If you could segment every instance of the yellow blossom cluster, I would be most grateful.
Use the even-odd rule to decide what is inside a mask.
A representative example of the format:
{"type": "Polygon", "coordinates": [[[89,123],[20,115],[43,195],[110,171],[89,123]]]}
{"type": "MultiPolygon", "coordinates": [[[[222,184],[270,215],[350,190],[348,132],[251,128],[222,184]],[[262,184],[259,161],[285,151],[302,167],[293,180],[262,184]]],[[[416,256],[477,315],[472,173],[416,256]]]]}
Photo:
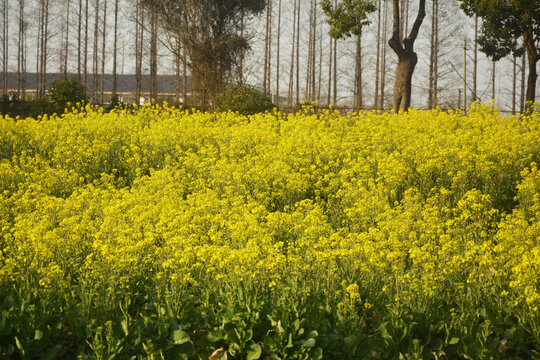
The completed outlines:
{"type": "Polygon", "coordinates": [[[32,282],[46,296],[70,292],[75,286],[87,291],[92,301],[118,293],[186,291],[214,292],[246,285],[258,291],[303,296],[308,293],[340,297],[337,302],[361,303],[366,311],[392,301],[420,309],[442,300],[457,306],[485,301],[502,305],[530,319],[535,336],[540,339],[540,181],[540,111],[520,116],[502,116],[490,105],[474,105],[467,115],[459,111],[410,111],[406,113],[342,113],[306,107],[294,114],[274,112],[247,117],[232,113],[211,114],[165,106],[144,106],[136,111],[118,109],[108,113],[89,106],[42,120],[0,118],[0,297],[10,296],[21,283],[32,282]]]}

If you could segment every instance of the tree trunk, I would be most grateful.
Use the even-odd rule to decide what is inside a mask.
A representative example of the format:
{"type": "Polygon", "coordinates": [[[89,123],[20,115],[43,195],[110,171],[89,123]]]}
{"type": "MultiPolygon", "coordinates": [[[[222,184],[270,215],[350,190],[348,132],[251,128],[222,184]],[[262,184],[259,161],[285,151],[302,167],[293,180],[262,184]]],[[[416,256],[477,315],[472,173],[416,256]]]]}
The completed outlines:
{"type": "Polygon", "coordinates": [[[333,49],[334,39],[331,37],[329,37],[330,41],[329,48],[329,58],[328,79],[328,85],[327,104],[329,105],[331,104],[332,96],[331,98],[332,92],[332,79],[333,59],[333,49]]]}
{"type": "Polygon", "coordinates": [[[420,0],[417,17],[409,35],[403,42],[403,47],[400,41],[400,23],[399,0],[393,0],[393,35],[389,42],[390,46],[398,56],[398,63],[396,71],[396,81],[394,89],[394,96],[393,107],[396,112],[402,110],[407,111],[410,107],[411,102],[412,80],[412,76],[418,60],[417,55],[414,51],[414,43],[418,35],[418,32],[425,16],[425,0],[420,0]]]}
{"type": "Polygon", "coordinates": [[[376,59],[375,82],[374,109],[379,109],[379,85],[380,63],[380,59],[381,37],[381,0],[379,0],[378,5],[378,11],[377,34],[377,44],[376,59]]]}
{"type": "Polygon", "coordinates": [[[119,0],[115,0],[114,21],[114,35],[113,56],[113,60],[112,83],[112,98],[114,102],[118,102],[117,89],[117,58],[118,36],[118,18],[119,0]]]}
{"type": "Polygon", "coordinates": [[[88,92],[87,86],[88,70],[88,30],[89,10],[88,12],[89,4],[89,0],[85,0],[85,20],[84,41],[84,51],[83,72],[83,85],[85,89],[86,92],[88,92]]]}
{"type": "Polygon", "coordinates": [[[18,79],[17,83],[18,93],[21,99],[25,100],[26,80],[26,29],[24,19],[24,0],[19,0],[19,17],[18,50],[17,69],[18,79]]]}
{"type": "Polygon", "coordinates": [[[81,62],[81,46],[82,24],[82,0],[79,0],[78,21],[78,26],[77,47],[77,74],[78,74],[77,78],[79,83],[82,81],[81,62]]]}
{"type": "Polygon", "coordinates": [[[539,59],[538,52],[535,45],[534,36],[532,26],[529,26],[528,30],[524,33],[524,42],[527,52],[528,62],[529,68],[528,75],[526,96],[525,101],[528,102],[534,102],[536,95],[536,87],[537,73],[536,64],[539,59]]]}
{"type": "Polygon", "coordinates": [[[301,4],[301,0],[298,0],[297,19],[296,48],[296,104],[299,104],[300,100],[300,74],[299,67],[299,51],[300,47],[299,43],[300,37],[300,26],[301,4]]]}
{"type": "Polygon", "coordinates": [[[293,23],[292,42],[291,61],[290,65],[289,78],[289,83],[287,99],[287,106],[291,108],[293,101],[294,79],[295,50],[296,32],[296,20],[297,4],[297,0],[294,0],[293,11],[293,23]]]}
{"type": "Polygon", "coordinates": [[[66,27],[64,57],[65,55],[64,62],[64,79],[67,79],[68,69],[68,61],[69,53],[68,55],[69,45],[69,33],[70,17],[69,19],[70,11],[70,7],[71,1],[69,0],[67,2],[67,4],[66,27]]]}
{"type": "Polygon", "coordinates": [[[2,92],[6,95],[8,88],[8,84],[7,80],[8,72],[8,49],[9,41],[8,43],[9,30],[8,11],[9,7],[8,0],[3,0],[3,39],[2,37],[3,43],[3,54],[2,83],[2,92]]]}
{"type": "Polygon", "coordinates": [[[99,35],[99,23],[100,15],[99,17],[100,4],[100,0],[95,0],[94,7],[95,5],[95,16],[94,31],[93,62],[92,71],[93,69],[92,80],[92,97],[93,101],[97,101],[97,92],[99,83],[98,82],[98,74],[99,69],[98,58],[99,51],[98,49],[99,41],[98,43],[99,35]]]}
{"type": "Polygon", "coordinates": [[[150,68],[150,93],[151,101],[153,102],[157,101],[157,60],[158,56],[157,43],[158,32],[157,21],[155,11],[152,11],[151,16],[151,29],[150,68]]]}
{"type": "Polygon", "coordinates": [[[101,66],[100,89],[100,97],[99,95],[100,103],[103,105],[105,101],[104,98],[105,75],[105,67],[106,51],[105,53],[106,47],[106,33],[107,25],[106,21],[107,15],[107,0],[104,0],[103,22],[102,35],[102,45],[101,62],[101,66]]]}
{"type": "MultiPolygon", "coordinates": [[[[380,103],[380,107],[385,110],[385,98],[386,76],[386,66],[387,54],[386,47],[383,45],[381,58],[382,62],[381,67],[381,80],[380,103]]],[[[382,37],[383,39],[381,44],[386,44],[387,40],[387,34],[388,28],[387,30],[388,20],[388,4],[385,0],[384,4],[383,19],[383,32],[382,37]]],[[[401,36],[399,36],[400,42],[401,46],[401,36]]]]}
{"type": "Polygon", "coordinates": [[[492,100],[494,101],[496,98],[496,63],[494,60],[492,63],[492,100]]]}
{"type": "Polygon", "coordinates": [[[277,34],[276,63],[276,105],[279,109],[280,103],[280,97],[279,99],[280,93],[280,51],[281,29],[281,14],[282,0],[279,0],[278,5],[278,32],[277,34]]]}
{"type": "Polygon", "coordinates": [[[515,115],[516,113],[516,90],[517,76],[516,72],[517,66],[517,60],[515,54],[513,57],[513,69],[512,88],[512,114],[515,115]]]}
{"type": "Polygon", "coordinates": [[[356,48],[355,74],[354,103],[356,109],[360,111],[363,107],[362,74],[362,35],[361,33],[357,35],[356,48]]]}
{"type": "Polygon", "coordinates": [[[268,76],[268,72],[269,74],[268,68],[270,65],[269,57],[270,59],[271,41],[271,0],[267,2],[266,15],[266,21],[265,44],[264,68],[263,80],[263,84],[264,94],[268,94],[267,90],[269,81],[268,76]]]}
{"type": "Polygon", "coordinates": [[[475,16],[475,33],[474,46],[473,73],[473,82],[472,101],[476,101],[478,100],[477,95],[477,80],[478,58],[478,16],[475,16]]]}

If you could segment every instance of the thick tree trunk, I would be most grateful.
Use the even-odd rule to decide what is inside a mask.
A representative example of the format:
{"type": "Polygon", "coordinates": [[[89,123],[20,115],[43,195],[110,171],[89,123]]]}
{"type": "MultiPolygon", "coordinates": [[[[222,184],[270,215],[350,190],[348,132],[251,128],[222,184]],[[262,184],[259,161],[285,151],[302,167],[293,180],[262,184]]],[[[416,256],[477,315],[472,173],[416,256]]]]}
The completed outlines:
{"type": "Polygon", "coordinates": [[[419,8],[417,17],[409,35],[403,42],[403,46],[401,45],[400,34],[400,21],[399,0],[393,0],[393,35],[389,42],[390,46],[398,56],[398,64],[396,70],[396,81],[394,89],[394,94],[393,109],[397,112],[401,110],[407,111],[411,103],[412,81],[412,75],[418,61],[417,55],[414,51],[414,43],[418,35],[418,32],[425,16],[425,0],[420,0],[419,8]]]}
{"type": "Polygon", "coordinates": [[[526,99],[525,97],[526,102],[534,102],[536,95],[536,87],[537,73],[536,64],[539,59],[538,52],[535,45],[532,26],[524,34],[524,43],[527,51],[528,63],[529,67],[527,84],[526,99]]]}
{"type": "Polygon", "coordinates": [[[393,108],[396,112],[400,110],[406,110],[410,107],[411,99],[412,76],[418,60],[416,53],[412,52],[410,55],[399,59],[396,71],[396,81],[394,87],[394,93],[393,108]]]}

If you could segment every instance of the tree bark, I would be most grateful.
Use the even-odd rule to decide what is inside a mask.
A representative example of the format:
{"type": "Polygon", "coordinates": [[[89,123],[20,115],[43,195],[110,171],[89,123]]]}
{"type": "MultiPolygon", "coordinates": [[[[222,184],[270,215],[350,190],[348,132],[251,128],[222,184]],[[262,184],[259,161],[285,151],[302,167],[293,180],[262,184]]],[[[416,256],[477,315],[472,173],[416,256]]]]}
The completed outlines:
{"type": "Polygon", "coordinates": [[[26,80],[26,25],[24,19],[25,16],[24,11],[24,0],[19,0],[19,23],[18,46],[17,72],[18,74],[18,93],[21,99],[25,100],[26,80]]]}
{"type": "Polygon", "coordinates": [[[85,19],[84,42],[84,54],[83,59],[84,57],[83,66],[83,85],[85,89],[86,92],[88,92],[87,84],[88,72],[88,34],[89,6],[89,0],[85,0],[85,19]]]}
{"type": "Polygon", "coordinates": [[[300,22],[301,8],[301,4],[302,0],[298,0],[297,19],[296,48],[296,104],[299,104],[300,100],[300,85],[299,56],[299,52],[300,46],[299,42],[300,38],[300,22]]]}
{"type": "Polygon", "coordinates": [[[512,88],[512,114],[515,115],[516,113],[516,90],[517,76],[516,72],[517,68],[517,60],[515,54],[513,57],[513,69],[512,88]]]}
{"type": "Polygon", "coordinates": [[[278,0],[278,30],[277,34],[276,63],[276,105],[279,109],[280,103],[280,97],[279,99],[280,93],[280,51],[281,29],[281,14],[282,0],[278,0]]]}
{"type": "Polygon", "coordinates": [[[3,0],[3,39],[2,37],[3,43],[3,54],[2,83],[2,91],[5,95],[7,92],[8,84],[7,80],[8,72],[8,57],[9,59],[8,53],[9,41],[8,43],[9,30],[8,11],[9,7],[8,0],[3,0]]]}
{"type": "Polygon", "coordinates": [[[474,46],[473,73],[473,82],[472,101],[476,101],[478,100],[477,95],[477,82],[478,60],[478,16],[475,16],[475,33],[474,46]]]}
{"type": "Polygon", "coordinates": [[[398,64],[396,70],[396,82],[394,88],[394,94],[393,109],[397,112],[401,110],[407,111],[410,107],[412,86],[412,76],[418,60],[417,54],[414,51],[414,43],[418,35],[419,30],[425,16],[425,0],[420,0],[417,16],[409,35],[403,42],[403,47],[400,41],[400,23],[399,0],[393,0],[393,32],[392,37],[389,42],[390,46],[398,56],[398,64]]]}
{"type": "Polygon", "coordinates": [[[155,11],[152,11],[151,16],[151,29],[150,64],[150,97],[152,102],[157,101],[157,60],[158,56],[157,43],[158,31],[157,20],[156,16],[155,11]]]}
{"type": "Polygon", "coordinates": [[[377,34],[377,44],[376,59],[375,82],[374,109],[379,110],[379,85],[380,63],[380,59],[381,37],[381,0],[379,0],[378,5],[378,11],[377,34]]]}
{"type": "Polygon", "coordinates": [[[67,0],[67,4],[66,25],[65,43],[64,56],[64,63],[63,67],[64,71],[64,78],[67,79],[68,69],[68,61],[69,53],[68,55],[69,49],[69,33],[70,17],[69,19],[70,11],[70,7],[71,1],[67,0]]]}
{"type": "Polygon", "coordinates": [[[355,76],[354,101],[354,105],[357,110],[361,110],[363,107],[363,100],[362,77],[362,35],[361,33],[357,35],[356,47],[355,76]]]}
{"type": "Polygon", "coordinates": [[[105,74],[106,44],[106,33],[107,25],[106,21],[107,17],[107,0],[104,0],[103,20],[102,37],[102,44],[101,63],[100,90],[100,94],[99,98],[100,100],[100,104],[103,105],[105,100],[104,99],[105,74]]]}
{"type": "Polygon", "coordinates": [[[528,60],[528,75],[526,96],[525,101],[528,102],[534,102],[536,95],[536,87],[537,73],[536,64],[539,59],[538,52],[535,45],[534,36],[532,25],[527,30],[524,35],[524,44],[526,48],[528,60]]]}
{"type": "Polygon", "coordinates": [[[296,29],[296,20],[297,4],[297,0],[294,0],[293,11],[293,23],[292,42],[291,61],[290,65],[289,78],[289,83],[287,101],[287,106],[291,107],[293,102],[294,78],[295,53],[296,29]]]}
{"type": "Polygon", "coordinates": [[[114,35],[113,56],[113,60],[112,83],[112,98],[114,102],[118,102],[117,89],[117,58],[118,36],[118,18],[119,0],[115,0],[114,21],[114,35]]]}

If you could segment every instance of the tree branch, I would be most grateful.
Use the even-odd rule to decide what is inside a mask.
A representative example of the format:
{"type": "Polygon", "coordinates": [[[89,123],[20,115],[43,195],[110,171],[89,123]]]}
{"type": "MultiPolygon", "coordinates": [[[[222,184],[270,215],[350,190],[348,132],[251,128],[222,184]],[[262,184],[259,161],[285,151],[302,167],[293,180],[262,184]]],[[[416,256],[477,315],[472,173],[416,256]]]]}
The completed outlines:
{"type": "Polygon", "coordinates": [[[411,51],[418,34],[419,30],[424,18],[426,14],[425,9],[425,0],[420,0],[419,8],[417,16],[410,33],[408,37],[404,42],[405,46],[405,48],[411,47],[411,51]]]}
{"type": "Polygon", "coordinates": [[[393,0],[393,30],[391,39],[388,42],[389,45],[394,51],[398,56],[400,58],[405,55],[405,50],[401,44],[400,37],[401,39],[400,32],[400,17],[399,4],[399,0],[393,0]]]}

